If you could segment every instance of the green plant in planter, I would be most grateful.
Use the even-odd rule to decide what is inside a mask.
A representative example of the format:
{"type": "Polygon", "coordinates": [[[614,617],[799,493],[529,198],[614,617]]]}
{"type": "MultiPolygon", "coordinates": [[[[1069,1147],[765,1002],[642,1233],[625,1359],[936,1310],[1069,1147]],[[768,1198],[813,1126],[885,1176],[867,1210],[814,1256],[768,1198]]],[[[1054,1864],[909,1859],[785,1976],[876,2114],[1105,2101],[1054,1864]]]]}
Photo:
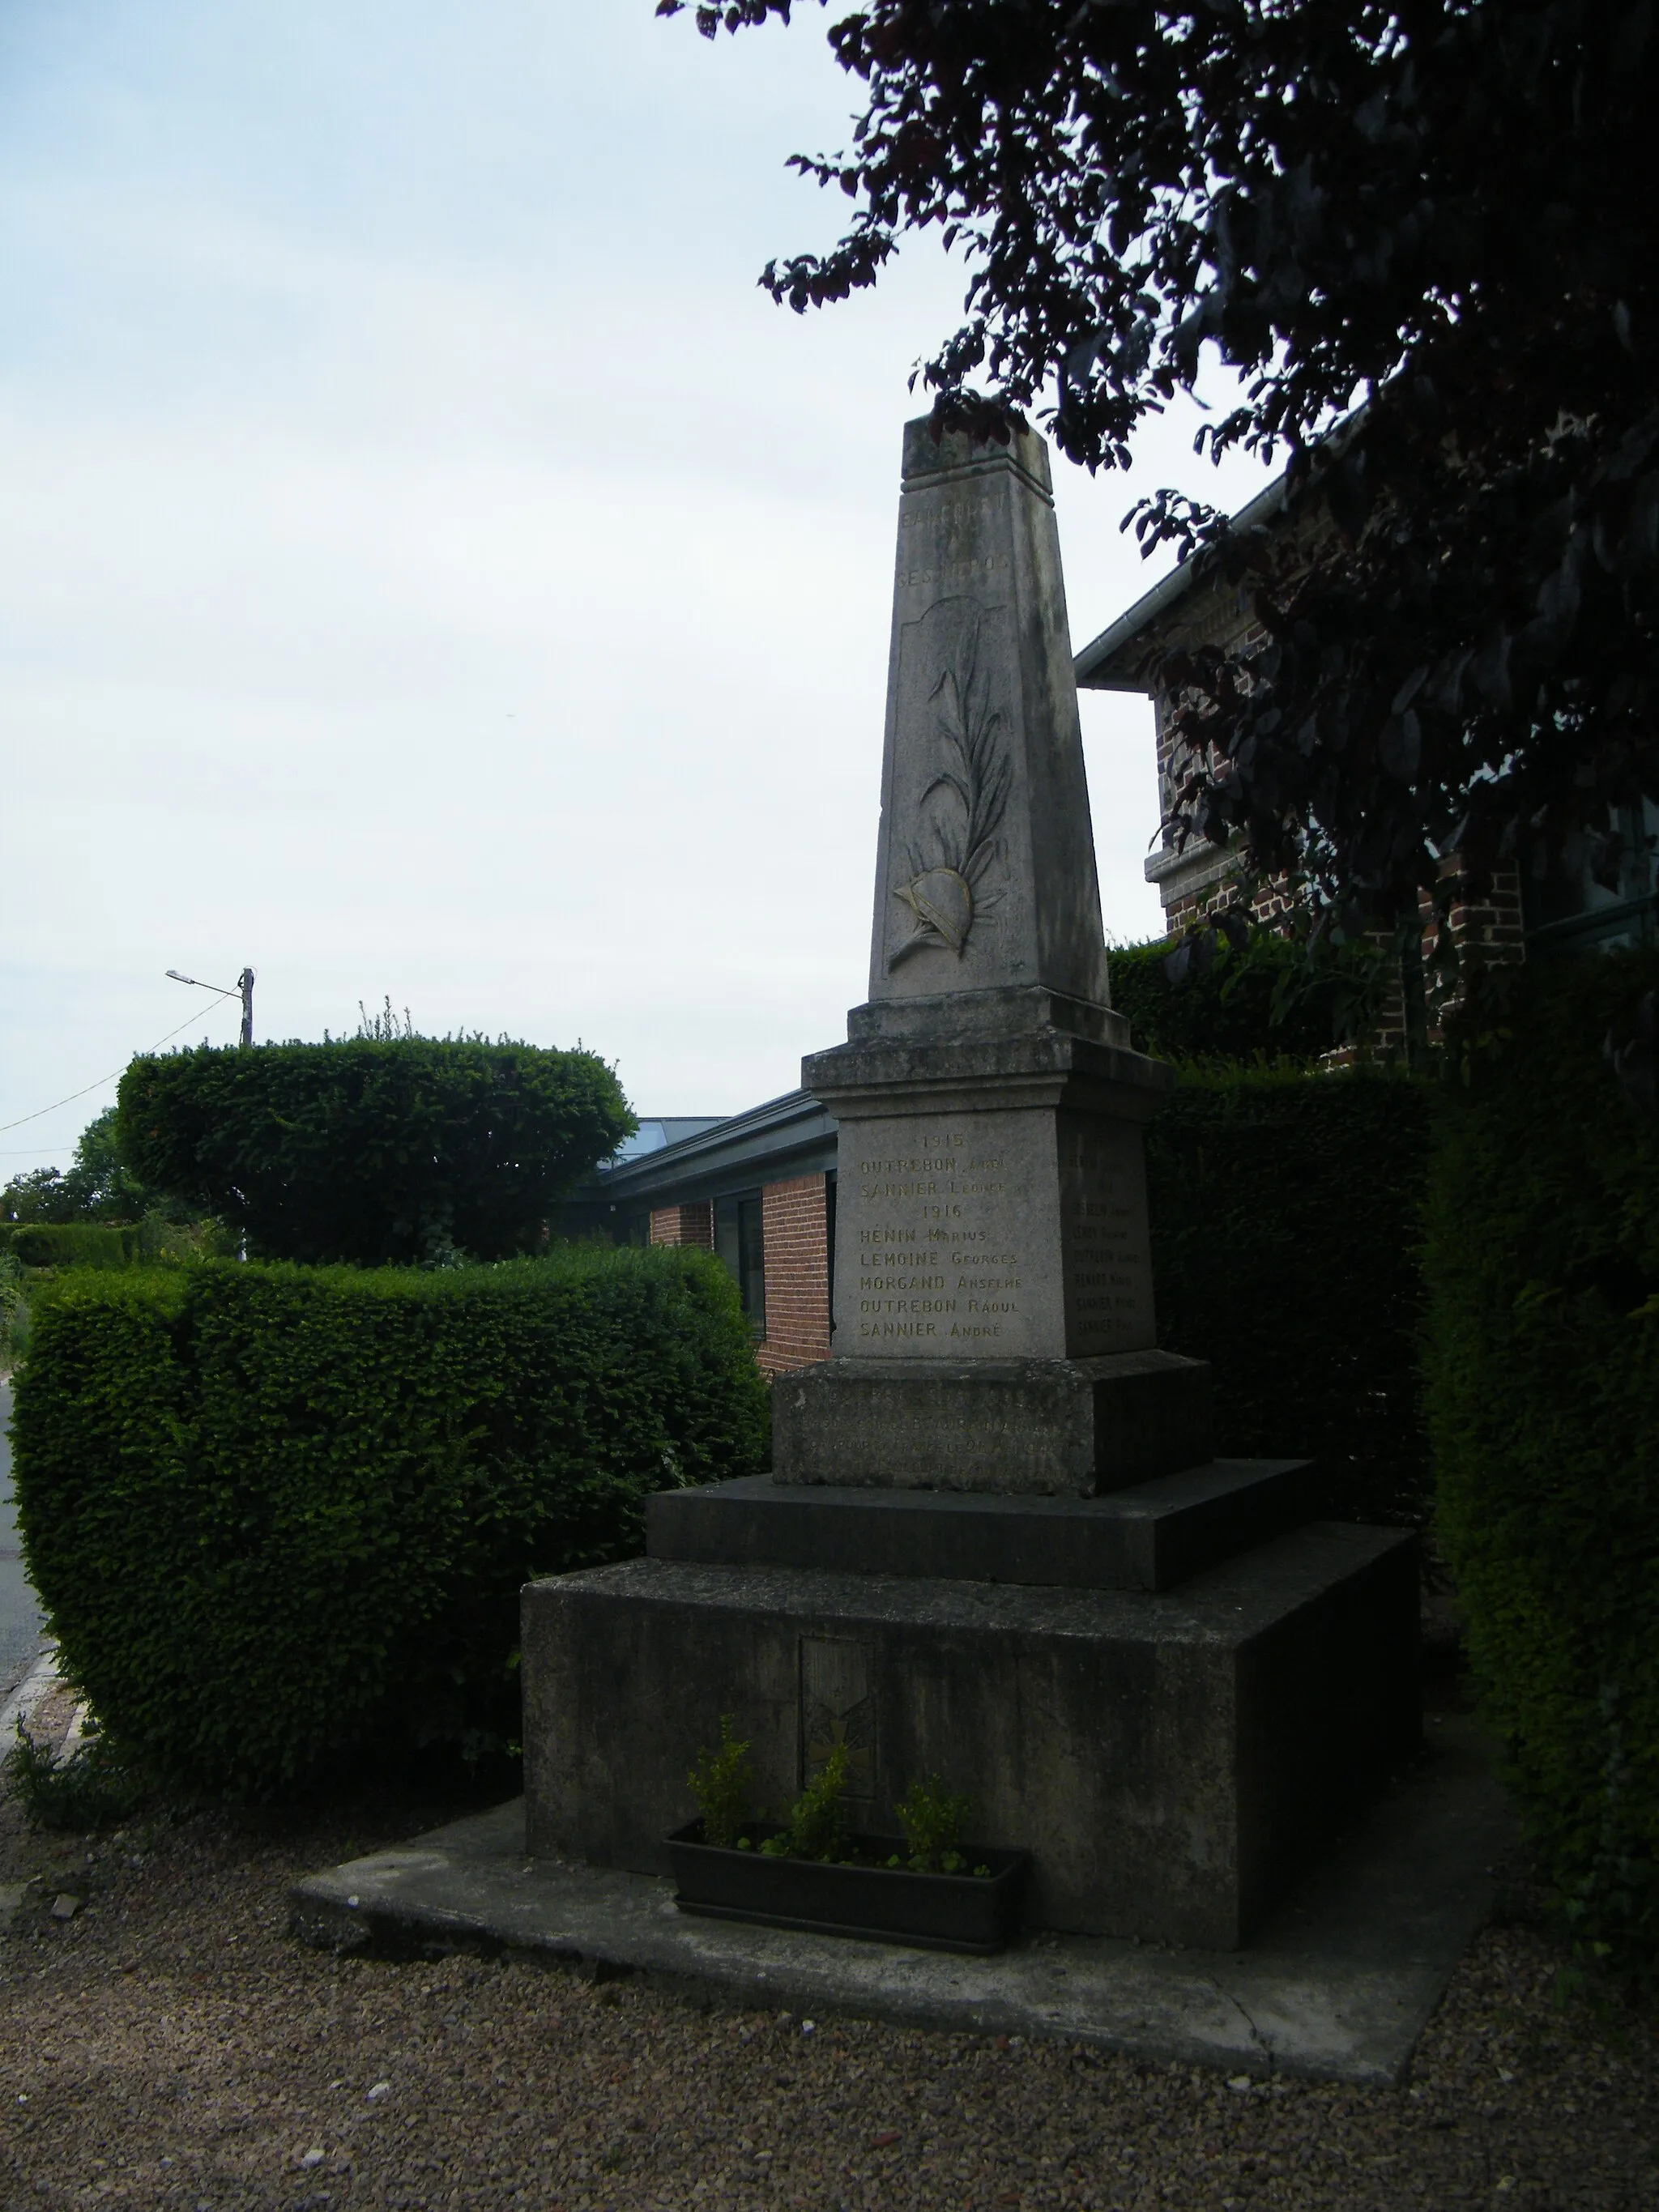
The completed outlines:
{"type": "Polygon", "coordinates": [[[964,1796],[946,1791],[937,1775],[914,1779],[906,1796],[894,1807],[909,1849],[908,1867],[914,1872],[957,1874],[968,1871],[968,1863],[957,1847],[970,1815],[970,1802],[964,1796]]]}
{"type": "Polygon", "coordinates": [[[835,1744],[819,1772],[795,1803],[784,1832],[762,1844],[761,1850],[768,1855],[833,1862],[847,1857],[849,1847],[843,1801],[849,1754],[844,1741],[835,1744]]]}
{"type": "Polygon", "coordinates": [[[702,1814],[705,1842],[722,1848],[747,1847],[749,1838],[741,1832],[750,1824],[750,1801],[753,1774],[749,1759],[750,1742],[737,1739],[733,1717],[725,1714],[720,1719],[719,1745],[702,1750],[687,1781],[702,1814]]]}

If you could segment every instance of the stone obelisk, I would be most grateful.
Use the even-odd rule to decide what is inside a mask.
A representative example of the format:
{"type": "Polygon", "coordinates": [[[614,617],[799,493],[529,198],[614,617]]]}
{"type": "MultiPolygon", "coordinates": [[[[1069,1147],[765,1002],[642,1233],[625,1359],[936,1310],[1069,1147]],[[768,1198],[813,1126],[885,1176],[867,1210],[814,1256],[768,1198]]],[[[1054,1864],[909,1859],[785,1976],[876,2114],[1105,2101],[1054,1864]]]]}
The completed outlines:
{"type": "Polygon", "coordinates": [[[1155,1348],[1141,1135],[1169,1071],[1133,1051],[1110,1005],[1046,453],[1029,433],[999,449],[906,429],[870,991],[842,1045],[807,1060],[803,1075],[840,1122],[833,1357],[775,1379],[774,1472],[653,1498],[645,1558],[532,1583],[524,1594],[526,1831],[531,1852],[649,1872],[663,1866],[665,1834],[690,1815],[686,1768],[730,1715],[751,1748],[761,1802],[784,1807],[844,1744],[850,1816],[869,1835],[891,1836],[905,1789],[931,1773],[973,1798],[976,1840],[1035,1852],[1026,1913],[1033,1923],[1225,1948],[1249,1934],[1297,1865],[1415,1746],[1416,1567],[1404,1533],[1310,1524],[1307,1462],[1212,1459],[1206,1367],[1155,1348]]]}
{"type": "Polygon", "coordinates": [[[906,426],[868,1000],[849,1015],[848,1043],[806,1060],[802,1078],[840,1122],[832,1358],[793,1376],[777,1395],[776,1480],[1036,1492],[1097,1492],[1208,1458],[1207,1370],[1156,1351],[1141,1127],[1170,1080],[1167,1067],[1129,1049],[1127,1024],[1112,1011],[1047,448],[1028,430],[1002,447],[934,434],[926,419],[906,426]]]}

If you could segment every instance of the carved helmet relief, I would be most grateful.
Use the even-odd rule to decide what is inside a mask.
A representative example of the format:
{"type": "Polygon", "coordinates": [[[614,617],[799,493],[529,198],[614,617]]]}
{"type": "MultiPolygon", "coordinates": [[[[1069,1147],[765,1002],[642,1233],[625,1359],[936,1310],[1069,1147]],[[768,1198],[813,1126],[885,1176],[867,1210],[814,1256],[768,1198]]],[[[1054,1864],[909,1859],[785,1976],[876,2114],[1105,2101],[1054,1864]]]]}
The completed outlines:
{"type": "Polygon", "coordinates": [[[909,912],[912,931],[887,957],[889,973],[917,951],[941,948],[961,958],[977,915],[996,905],[1001,894],[982,888],[992,862],[1000,857],[999,831],[1007,803],[1012,777],[1001,711],[990,704],[990,680],[980,665],[980,612],[972,601],[959,601],[951,609],[963,617],[928,691],[935,769],[919,794],[901,866],[906,878],[894,886],[893,895],[909,912]]]}

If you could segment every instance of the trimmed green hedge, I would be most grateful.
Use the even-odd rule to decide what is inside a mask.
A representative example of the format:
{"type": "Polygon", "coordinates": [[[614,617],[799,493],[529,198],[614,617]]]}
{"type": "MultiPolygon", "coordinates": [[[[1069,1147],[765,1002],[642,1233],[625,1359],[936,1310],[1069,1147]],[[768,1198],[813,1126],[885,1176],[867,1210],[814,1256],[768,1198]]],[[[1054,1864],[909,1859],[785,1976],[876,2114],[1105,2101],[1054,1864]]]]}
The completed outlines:
{"type": "Polygon", "coordinates": [[[20,1264],[30,1267],[122,1267],[131,1264],[138,1249],[138,1231],[134,1227],[83,1224],[19,1223],[0,1224],[0,1250],[9,1250],[20,1264]]]}
{"type": "Polygon", "coordinates": [[[767,1401],[734,1285],[718,1260],[694,1250],[576,1249],[490,1268],[375,1272],[230,1264],[62,1276],[33,1298],[31,1349],[17,1378],[14,1433],[17,1506],[31,1574],[47,1608],[65,1665],[124,1748],[174,1785],[267,1792],[374,1747],[439,1740],[462,1744],[513,1735],[519,1589],[530,1576],[595,1564],[638,1550],[645,1498],[657,1489],[752,1472],[763,1461],[767,1401]]]}
{"type": "Polygon", "coordinates": [[[1113,1007],[1127,1017],[1134,1048],[1167,1060],[1313,1060],[1335,1042],[1331,989],[1322,975],[1310,968],[1304,948],[1267,928],[1255,931],[1243,951],[1221,942],[1207,970],[1193,964],[1179,984],[1170,981],[1164,965],[1176,940],[1165,939],[1112,950],[1108,956],[1113,1007]],[[1282,1018],[1273,1019],[1276,994],[1282,1006],[1282,1018]]]}
{"type": "Polygon", "coordinates": [[[1534,1844],[1587,1944],[1650,1966],[1659,1960],[1659,1121],[1637,1114],[1607,1061],[1603,1042],[1632,1039],[1638,1001],[1659,984],[1659,956],[1613,953],[1561,961],[1503,976],[1459,1036],[1428,1214],[1427,1275],[1431,1301],[1427,1364],[1440,1540],[1455,1573],[1483,1705],[1507,1747],[1514,1786],[1534,1844]]]}
{"type": "Polygon", "coordinates": [[[475,1259],[497,1260],[536,1249],[558,1198],[636,1127],[613,1071],[594,1054],[510,1042],[408,1036],[191,1050],[134,1059],[119,1083],[119,1144],[124,1160],[146,1184],[225,1221],[258,1257],[368,1266],[423,1262],[458,1250],[475,1259]]]}
{"type": "Polygon", "coordinates": [[[1326,1512],[1341,1518],[1419,1522],[1427,1516],[1427,1458],[1418,1364],[1423,1297],[1418,1258],[1429,1152],[1431,1093],[1402,1077],[1236,1069],[1186,1072],[1147,1129],[1149,1194],[1160,1345],[1212,1363],[1218,1450],[1228,1455],[1317,1455],[1324,1480],[1326,1512]]]}
{"type": "Polygon", "coordinates": [[[61,1269],[70,1267],[118,1268],[143,1264],[183,1264],[200,1258],[232,1256],[235,1243],[216,1221],[176,1222],[155,1214],[133,1224],[22,1222],[0,1224],[0,1252],[9,1252],[23,1267],[61,1269]]]}

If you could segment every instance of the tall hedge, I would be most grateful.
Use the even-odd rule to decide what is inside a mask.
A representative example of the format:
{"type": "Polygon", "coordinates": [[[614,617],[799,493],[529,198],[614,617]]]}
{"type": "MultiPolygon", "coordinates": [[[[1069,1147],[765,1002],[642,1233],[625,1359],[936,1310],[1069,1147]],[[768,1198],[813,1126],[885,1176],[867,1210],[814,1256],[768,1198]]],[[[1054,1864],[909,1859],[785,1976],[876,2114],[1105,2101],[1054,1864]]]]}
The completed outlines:
{"type": "Polygon", "coordinates": [[[1534,1840],[1587,1943],[1659,1966],[1659,1122],[1635,1109],[1604,1049],[1638,1043],[1639,1005],[1659,983],[1659,957],[1615,953],[1518,970],[1468,1020],[1456,1041],[1428,1213],[1429,1399],[1441,1540],[1455,1568],[1484,1705],[1507,1747],[1516,1791],[1534,1840]]]}
{"type": "Polygon", "coordinates": [[[410,1036],[239,1048],[208,1047],[134,1060],[118,1086],[120,1150],[134,1173],[174,1200],[216,1216],[244,1236],[255,1256],[315,1263],[341,1261],[365,1266],[419,1261],[453,1247],[477,1259],[499,1259],[533,1249],[558,1198],[636,1126],[613,1072],[593,1054],[410,1036]]]}
{"type": "Polygon", "coordinates": [[[36,1297],[14,1417],[16,1496],[27,1558],[68,1668],[117,1740],[175,1784],[265,1792],[375,1747],[511,1733],[519,1589],[530,1576],[599,1563],[638,1548],[644,1498],[653,1490],[753,1471],[763,1459],[765,1395],[733,1283],[717,1260],[690,1249],[576,1249],[497,1267],[417,1273],[207,1263],[189,1270],[66,1274],[36,1297]]]}
{"type": "Polygon", "coordinates": [[[1176,1061],[1197,1059],[1247,1062],[1259,1058],[1312,1060],[1336,1042],[1330,990],[1311,968],[1303,946],[1264,927],[1239,951],[1221,941],[1207,969],[1190,963],[1182,981],[1173,981],[1167,968],[1174,944],[1170,939],[1113,949],[1108,957],[1113,1006],[1127,1018],[1135,1049],[1176,1061]]]}
{"type": "Polygon", "coordinates": [[[1218,1449],[1231,1455],[1318,1455],[1328,1513],[1345,1518],[1420,1522],[1427,1514],[1426,1447],[1418,1368],[1423,1297],[1419,1255],[1430,1141],[1430,1094],[1405,1077],[1237,1069],[1186,1072],[1147,1129],[1149,1191],[1159,1344],[1212,1363],[1218,1449]]]}

